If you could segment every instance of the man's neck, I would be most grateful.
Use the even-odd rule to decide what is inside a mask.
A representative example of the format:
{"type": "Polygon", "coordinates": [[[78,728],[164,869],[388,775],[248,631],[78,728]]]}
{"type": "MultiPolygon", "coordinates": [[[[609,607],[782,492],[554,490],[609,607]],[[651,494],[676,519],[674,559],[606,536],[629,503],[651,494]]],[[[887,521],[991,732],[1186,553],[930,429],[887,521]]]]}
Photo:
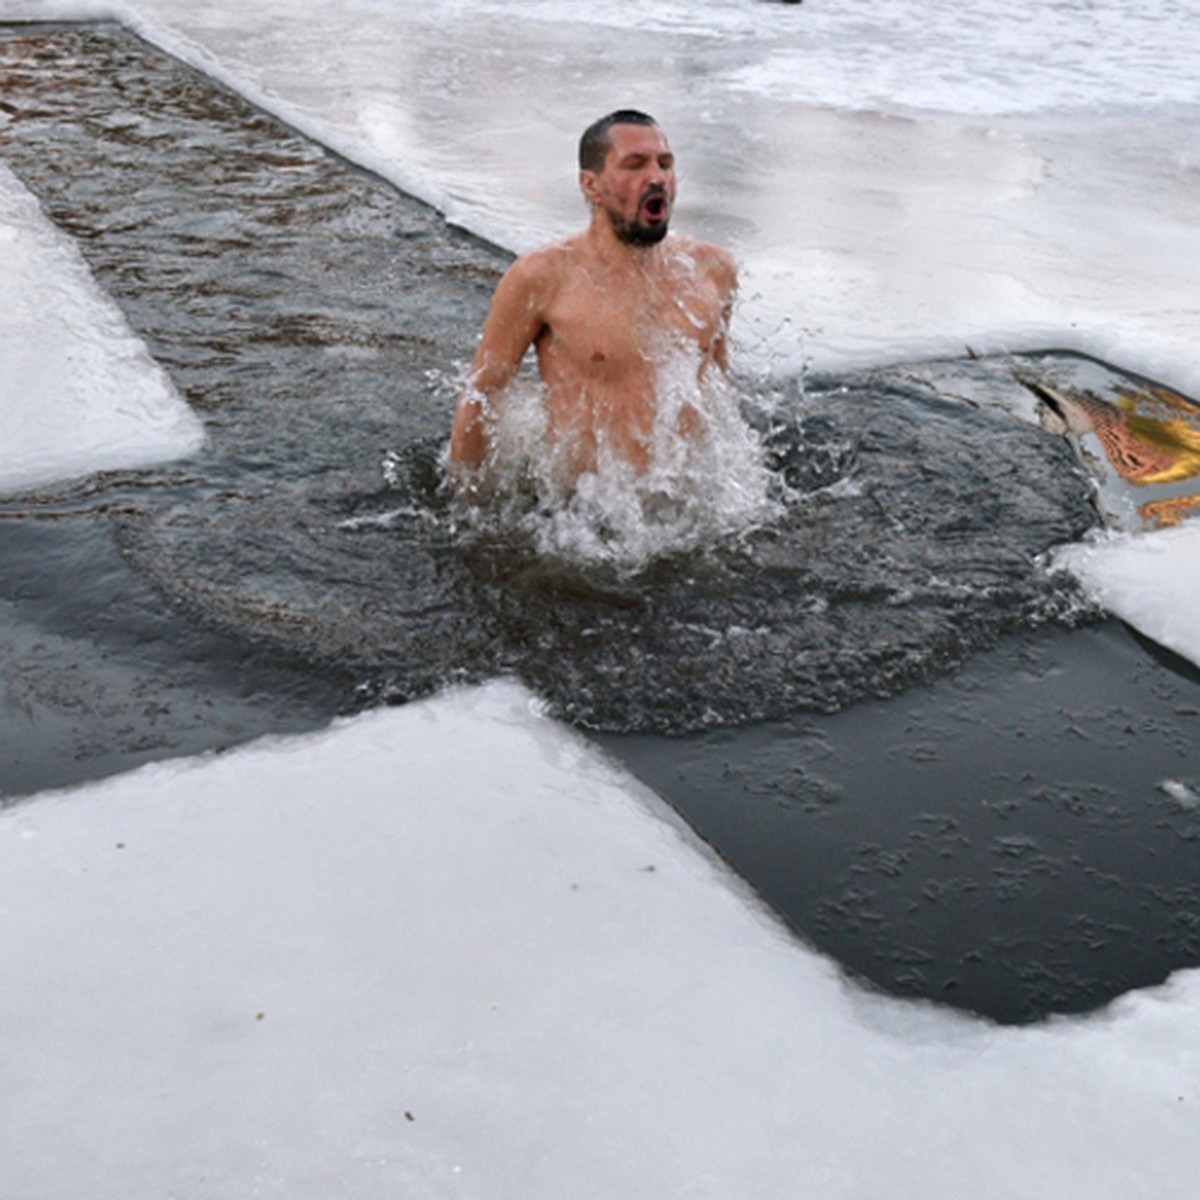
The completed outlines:
{"type": "Polygon", "coordinates": [[[586,234],[588,243],[599,258],[615,267],[636,269],[645,272],[653,270],[659,261],[668,238],[653,243],[641,244],[628,241],[618,235],[606,213],[596,211],[586,234]]]}

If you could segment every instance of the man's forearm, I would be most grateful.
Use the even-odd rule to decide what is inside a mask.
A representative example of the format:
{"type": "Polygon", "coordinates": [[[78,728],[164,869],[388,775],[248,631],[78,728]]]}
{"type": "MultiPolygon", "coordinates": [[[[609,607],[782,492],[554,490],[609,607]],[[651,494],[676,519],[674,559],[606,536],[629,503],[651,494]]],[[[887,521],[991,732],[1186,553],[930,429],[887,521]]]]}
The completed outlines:
{"type": "Polygon", "coordinates": [[[489,448],[486,408],[483,397],[477,393],[464,396],[460,401],[453,424],[450,442],[449,457],[450,462],[477,471],[486,461],[489,448]]]}

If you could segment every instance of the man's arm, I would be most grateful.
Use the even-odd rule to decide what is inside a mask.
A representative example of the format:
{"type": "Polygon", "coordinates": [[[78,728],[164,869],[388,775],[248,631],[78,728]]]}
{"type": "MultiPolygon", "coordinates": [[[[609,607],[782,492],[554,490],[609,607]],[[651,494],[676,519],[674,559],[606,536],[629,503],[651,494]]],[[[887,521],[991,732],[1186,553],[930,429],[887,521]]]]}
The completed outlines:
{"type": "Polygon", "coordinates": [[[450,462],[476,471],[484,464],[490,447],[490,433],[494,404],[516,373],[526,352],[543,328],[549,275],[546,251],[536,251],[518,259],[498,284],[453,422],[449,454],[450,462]]]}
{"type": "Polygon", "coordinates": [[[712,247],[713,252],[712,267],[714,279],[720,296],[720,320],[711,348],[712,359],[724,374],[729,370],[728,334],[738,285],[736,262],[728,252],[718,247],[712,247]]]}

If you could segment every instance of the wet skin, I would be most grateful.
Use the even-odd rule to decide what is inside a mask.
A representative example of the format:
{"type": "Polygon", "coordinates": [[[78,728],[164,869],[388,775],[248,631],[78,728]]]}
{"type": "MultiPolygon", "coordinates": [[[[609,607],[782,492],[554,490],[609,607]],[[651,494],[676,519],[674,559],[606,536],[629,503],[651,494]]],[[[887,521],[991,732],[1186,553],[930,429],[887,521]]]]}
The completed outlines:
{"type": "MultiPolygon", "coordinates": [[[[472,474],[484,466],[491,444],[490,423],[496,404],[532,345],[542,380],[552,453],[569,479],[595,469],[601,444],[640,470],[651,463],[650,438],[657,410],[656,377],[665,362],[681,354],[694,361],[697,378],[727,363],[726,332],[737,280],[733,259],[720,247],[667,233],[676,187],[673,156],[663,132],[654,126],[615,125],[602,171],[580,171],[580,187],[593,212],[585,232],[520,257],[498,285],[452,429],[450,462],[472,474]]],[[[693,434],[700,424],[696,413],[685,406],[679,417],[680,433],[693,434]]]]}

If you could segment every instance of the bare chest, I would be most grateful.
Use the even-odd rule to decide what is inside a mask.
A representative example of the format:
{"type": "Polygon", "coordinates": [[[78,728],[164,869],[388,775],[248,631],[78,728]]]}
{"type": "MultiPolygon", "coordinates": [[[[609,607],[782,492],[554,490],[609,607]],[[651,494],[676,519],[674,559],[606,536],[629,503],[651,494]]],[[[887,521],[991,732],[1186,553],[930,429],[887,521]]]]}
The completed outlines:
{"type": "Polygon", "coordinates": [[[613,380],[652,373],[656,364],[683,348],[699,352],[700,362],[708,357],[719,330],[722,307],[715,288],[697,280],[671,281],[653,286],[616,282],[600,284],[584,279],[562,288],[547,314],[546,326],[538,348],[544,371],[552,377],[568,375],[580,378],[613,380]]]}

